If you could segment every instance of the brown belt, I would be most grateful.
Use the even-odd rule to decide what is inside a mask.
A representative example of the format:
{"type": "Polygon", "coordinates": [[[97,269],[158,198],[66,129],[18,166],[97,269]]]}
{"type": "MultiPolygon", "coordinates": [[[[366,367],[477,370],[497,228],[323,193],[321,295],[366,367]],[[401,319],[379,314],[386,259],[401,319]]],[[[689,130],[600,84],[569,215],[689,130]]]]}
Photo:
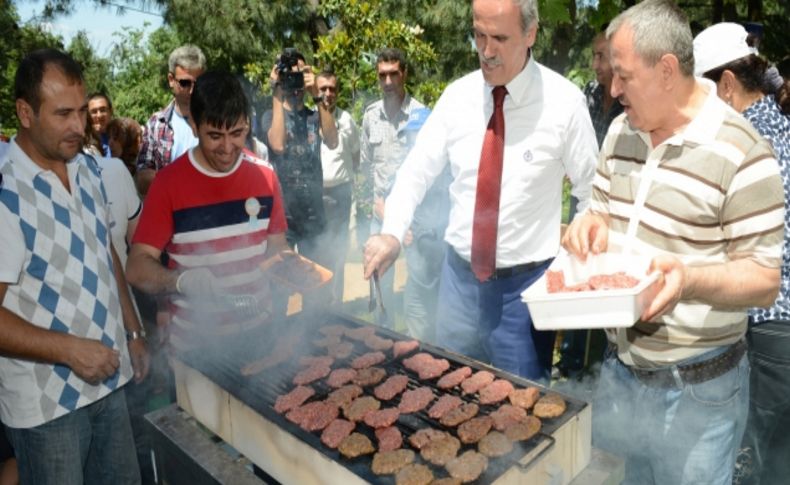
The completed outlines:
{"type": "Polygon", "coordinates": [[[669,387],[678,386],[678,377],[683,384],[696,384],[708,381],[724,374],[736,366],[740,361],[747,349],[746,341],[742,338],[722,353],[704,361],[656,369],[643,369],[625,365],[639,381],[646,385],[653,387],[669,387]]]}

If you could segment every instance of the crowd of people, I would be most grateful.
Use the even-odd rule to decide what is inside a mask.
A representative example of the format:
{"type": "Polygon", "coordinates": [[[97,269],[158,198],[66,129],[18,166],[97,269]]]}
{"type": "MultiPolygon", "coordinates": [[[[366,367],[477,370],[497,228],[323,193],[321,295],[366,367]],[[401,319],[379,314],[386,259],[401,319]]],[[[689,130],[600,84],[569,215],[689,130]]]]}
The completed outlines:
{"type": "MultiPolygon", "coordinates": [[[[403,250],[407,276],[400,310],[378,313],[376,322],[501,369],[548,385],[556,346],[554,332],[536,330],[520,294],[542,276],[562,247],[581,260],[598,253],[628,251],[651,259],[650,269],[661,273],[659,291],[634,326],[601,332],[600,371],[593,399],[593,445],[625,458],[627,483],[780,483],[788,475],[790,379],[784,371],[790,363],[790,216],[790,85],[757,50],[757,39],[738,23],[718,23],[693,36],[687,18],[671,0],[645,0],[615,17],[592,41],[594,80],[583,90],[533,58],[540,17],[535,0],[473,0],[471,19],[480,68],[450,83],[431,110],[408,93],[409,61],[400,49],[383,47],[375,62],[382,97],[366,107],[359,123],[336,103],[341,79],[327,66],[317,70],[296,49],[284,49],[269,73],[272,106],[257,119],[244,88],[233,74],[210,69],[199,47],[185,44],[169,54],[167,77],[174,98],[144,124],[116,115],[106,93],[88,94],[79,64],[53,48],[28,53],[14,79],[18,134],[0,147],[0,413],[6,439],[0,483],[153,483],[154,475],[142,422],[155,375],[167,375],[167,357],[233,335],[251,341],[272,336],[271,322],[285,321],[290,293],[267,278],[259,263],[293,251],[332,270],[331,283],[302,297],[303,313],[342,308],[355,178],[360,171],[372,186],[370,236],[363,248],[364,278],[380,280],[384,307],[395,310],[393,265],[403,250]],[[569,180],[573,202],[569,225],[562,225],[563,185],[569,180]],[[242,311],[232,303],[234,294],[255,298],[256,312],[242,311]]],[[[590,332],[564,334],[560,365],[564,374],[580,371],[589,362],[590,332]]]]}

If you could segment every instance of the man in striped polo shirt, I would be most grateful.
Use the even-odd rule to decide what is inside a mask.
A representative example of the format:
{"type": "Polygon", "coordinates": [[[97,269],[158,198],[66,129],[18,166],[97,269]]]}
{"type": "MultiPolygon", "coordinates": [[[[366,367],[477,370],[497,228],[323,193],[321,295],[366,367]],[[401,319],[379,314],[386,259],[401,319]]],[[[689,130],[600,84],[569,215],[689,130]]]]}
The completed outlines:
{"type": "Polygon", "coordinates": [[[602,147],[589,211],[573,223],[563,239],[564,247],[581,258],[591,253],[631,251],[652,258],[651,269],[661,271],[660,290],[633,327],[607,331],[613,350],[604,362],[593,402],[593,444],[626,457],[626,483],[730,484],[734,460],[744,429],[748,406],[749,367],[745,354],[746,308],[772,304],[778,292],[783,234],[784,197],[778,166],[770,147],[743,118],[717,98],[714,84],[693,77],[692,37],[687,19],[670,0],[646,0],[618,16],[607,29],[614,75],[612,91],[626,111],[612,123],[602,147]]]}
{"type": "Polygon", "coordinates": [[[249,128],[249,103],[239,82],[230,73],[208,72],[198,78],[191,96],[191,113],[199,143],[158,173],[149,190],[127,264],[129,282],[144,292],[171,294],[170,344],[177,352],[215,343],[219,337],[259,329],[266,317],[236,312],[225,297],[238,294],[253,295],[264,306],[270,302],[269,285],[257,265],[269,256],[287,248],[285,233],[287,227],[279,183],[271,165],[256,158],[243,148],[249,128]],[[168,267],[161,265],[160,256],[165,250],[169,257],[168,267]]]}

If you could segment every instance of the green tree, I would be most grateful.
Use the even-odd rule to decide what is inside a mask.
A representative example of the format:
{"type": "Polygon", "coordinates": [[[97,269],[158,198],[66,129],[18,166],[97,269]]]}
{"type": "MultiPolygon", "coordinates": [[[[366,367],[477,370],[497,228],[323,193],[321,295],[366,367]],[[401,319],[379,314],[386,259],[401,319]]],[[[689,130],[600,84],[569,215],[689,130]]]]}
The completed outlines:
{"type": "Polygon", "coordinates": [[[111,91],[112,81],[111,63],[109,59],[98,57],[95,52],[91,44],[85,31],[80,31],[72,39],[68,46],[67,51],[75,60],[81,64],[85,81],[86,94],[94,92],[102,92],[107,94],[111,91]]]}

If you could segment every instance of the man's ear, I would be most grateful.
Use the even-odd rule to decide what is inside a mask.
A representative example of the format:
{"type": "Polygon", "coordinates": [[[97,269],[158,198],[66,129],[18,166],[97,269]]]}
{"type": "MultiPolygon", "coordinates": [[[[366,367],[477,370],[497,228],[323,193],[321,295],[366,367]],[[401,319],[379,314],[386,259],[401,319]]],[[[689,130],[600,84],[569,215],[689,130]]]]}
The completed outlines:
{"type": "Polygon", "coordinates": [[[33,118],[37,116],[31,105],[22,99],[16,99],[16,113],[22,127],[28,129],[32,126],[33,118]]]}
{"type": "Polygon", "coordinates": [[[659,75],[661,76],[661,79],[665,86],[669,86],[674,85],[680,74],[679,62],[676,56],[672,54],[664,54],[658,62],[660,67],[659,75]]]}

